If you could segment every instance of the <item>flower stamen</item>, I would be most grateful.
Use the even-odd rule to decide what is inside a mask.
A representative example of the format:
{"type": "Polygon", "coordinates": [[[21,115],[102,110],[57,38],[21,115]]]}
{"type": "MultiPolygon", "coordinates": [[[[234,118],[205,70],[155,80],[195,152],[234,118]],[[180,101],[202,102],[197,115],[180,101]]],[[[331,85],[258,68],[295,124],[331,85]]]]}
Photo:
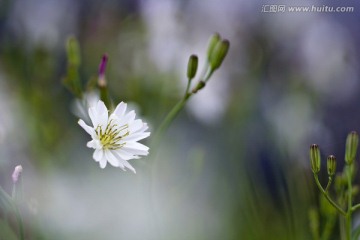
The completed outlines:
{"type": "Polygon", "coordinates": [[[116,127],[119,125],[112,123],[112,120],[110,120],[105,129],[103,133],[102,128],[100,125],[96,128],[95,132],[98,136],[102,146],[105,149],[115,150],[121,148],[126,144],[124,143],[119,143],[120,140],[125,137],[129,135],[129,133],[128,128],[129,128],[128,124],[126,124],[120,127],[116,127]],[[125,134],[121,132],[126,131],[125,134]]]}

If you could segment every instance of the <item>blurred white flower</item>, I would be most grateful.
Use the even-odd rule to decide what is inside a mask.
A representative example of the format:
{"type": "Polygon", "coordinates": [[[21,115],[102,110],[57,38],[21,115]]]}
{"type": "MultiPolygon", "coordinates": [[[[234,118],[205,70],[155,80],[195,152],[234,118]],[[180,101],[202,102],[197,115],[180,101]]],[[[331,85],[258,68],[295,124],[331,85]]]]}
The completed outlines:
{"type": "Polygon", "coordinates": [[[90,118],[88,114],[88,110],[90,107],[94,107],[100,99],[100,95],[98,91],[90,91],[92,92],[87,92],[83,94],[83,98],[81,99],[76,99],[72,102],[71,109],[74,115],[88,123],[90,123],[90,118]]]}
{"type": "Polygon", "coordinates": [[[21,165],[17,165],[14,170],[12,175],[12,179],[14,184],[18,182],[20,176],[23,170],[23,169],[21,165]]]}
{"type": "Polygon", "coordinates": [[[114,112],[109,115],[108,110],[103,102],[99,100],[96,105],[89,108],[89,115],[93,126],[88,126],[81,118],[78,122],[81,127],[92,137],[92,140],[87,143],[87,147],[95,149],[93,156],[94,160],[99,163],[101,168],[105,168],[108,162],[115,167],[119,167],[125,170],[125,167],[136,173],[135,169],[128,163],[128,160],[133,159],[138,159],[140,155],[146,156],[148,153],[149,147],[137,142],[149,136],[151,132],[146,132],[148,125],[139,119],[135,119],[135,111],[126,112],[127,104],[123,102],[119,103],[115,109],[114,112]]]}

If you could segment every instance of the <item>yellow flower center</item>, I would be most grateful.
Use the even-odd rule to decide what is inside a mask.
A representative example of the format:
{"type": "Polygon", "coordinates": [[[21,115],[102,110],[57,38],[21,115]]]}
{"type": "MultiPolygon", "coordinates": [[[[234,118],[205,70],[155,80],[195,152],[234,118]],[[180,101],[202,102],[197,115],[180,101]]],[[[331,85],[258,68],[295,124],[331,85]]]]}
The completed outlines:
{"type": "Polygon", "coordinates": [[[126,144],[124,143],[119,143],[120,140],[125,137],[129,135],[129,128],[128,124],[126,124],[120,127],[117,127],[117,124],[112,124],[112,120],[110,120],[107,125],[105,131],[102,130],[101,126],[98,126],[95,131],[98,136],[103,147],[105,149],[113,150],[118,149],[124,146],[126,144]]]}

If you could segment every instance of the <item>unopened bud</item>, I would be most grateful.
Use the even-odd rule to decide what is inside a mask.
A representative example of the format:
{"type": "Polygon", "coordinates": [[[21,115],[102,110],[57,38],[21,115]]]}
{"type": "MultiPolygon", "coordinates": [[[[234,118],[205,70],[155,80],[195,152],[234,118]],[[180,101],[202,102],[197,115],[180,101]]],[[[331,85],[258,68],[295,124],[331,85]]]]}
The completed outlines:
{"type": "Polygon", "coordinates": [[[196,93],[200,90],[205,87],[206,83],[203,81],[199,81],[198,83],[192,91],[194,93],[196,93]]]}
{"type": "Polygon", "coordinates": [[[108,55],[106,54],[104,54],[99,65],[98,79],[98,83],[99,87],[105,87],[106,85],[105,72],[107,64],[108,59],[108,55]]]}
{"type": "Polygon", "coordinates": [[[359,136],[356,131],[351,131],[353,132],[349,133],[346,139],[345,154],[345,160],[346,164],[352,164],[355,159],[357,150],[359,143],[359,136]]]}
{"type": "Polygon", "coordinates": [[[211,55],[212,55],[215,48],[217,44],[221,41],[221,37],[220,36],[218,33],[214,33],[216,34],[213,34],[209,41],[207,53],[207,57],[209,62],[210,62],[211,55]]]}
{"type": "Polygon", "coordinates": [[[345,162],[348,164],[352,164],[356,157],[357,150],[359,141],[359,137],[357,133],[358,132],[353,131],[352,132],[348,134],[346,142],[345,157],[345,162]]]}
{"type": "Polygon", "coordinates": [[[215,69],[219,68],[227,54],[230,44],[228,40],[223,40],[220,42],[218,42],[210,57],[210,65],[212,70],[217,70],[215,69]]]}
{"type": "Polygon", "coordinates": [[[23,170],[22,166],[21,165],[17,165],[14,170],[12,176],[13,183],[16,184],[18,181],[21,174],[23,170]]]}
{"type": "Polygon", "coordinates": [[[195,55],[191,55],[188,62],[187,75],[188,79],[190,80],[194,78],[196,74],[198,66],[198,57],[195,55]]]}
{"type": "Polygon", "coordinates": [[[335,174],[336,170],[336,160],[335,156],[331,155],[329,157],[328,155],[327,162],[327,171],[329,176],[333,176],[335,174]]]}
{"type": "Polygon", "coordinates": [[[318,146],[319,145],[314,144],[310,146],[310,156],[311,168],[314,174],[317,174],[320,170],[321,163],[320,150],[318,146]]]}
{"type": "Polygon", "coordinates": [[[81,65],[80,64],[81,59],[80,56],[80,52],[78,43],[75,37],[69,37],[67,41],[66,47],[67,51],[68,60],[69,64],[77,66],[81,65]]]}

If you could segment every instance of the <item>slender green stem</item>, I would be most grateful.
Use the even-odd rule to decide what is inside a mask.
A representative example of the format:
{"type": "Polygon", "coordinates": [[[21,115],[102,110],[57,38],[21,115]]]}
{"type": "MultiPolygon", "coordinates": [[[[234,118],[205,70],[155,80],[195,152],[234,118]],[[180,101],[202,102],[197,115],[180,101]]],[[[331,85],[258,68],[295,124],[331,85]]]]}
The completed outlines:
{"type": "MultiPolygon", "coordinates": [[[[190,87],[190,82],[189,80],[188,84],[184,97],[177,103],[167,115],[160,125],[155,135],[151,144],[151,149],[158,149],[158,147],[165,132],[168,128],[169,126],[175,118],[184,107],[187,101],[192,95],[193,94],[188,92],[190,87]]],[[[157,152],[153,153],[152,154],[152,161],[153,159],[152,168],[150,174],[149,188],[150,190],[152,206],[151,209],[153,213],[154,218],[157,218],[156,211],[156,203],[155,199],[156,187],[156,179],[158,168],[158,163],[157,152]]],[[[161,232],[159,230],[158,235],[160,236],[161,232]]],[[[158,226],[154,226],[158,230],[158,226]]],[[[163,239],[162,237],[159,239],[163,239]]],[[[154,225],[156,221],[155,220],[154,225]]]]}
{"type": "Polygon", "coordinates": [[[344,221],[345,219],[343,217],[339,216],[340,232],[340,239],[342,240],[346,240],[346,232],[345,221],[344,221]]]}
{"type": "Polygon", "coordinates": [[[160,141],[163,134],[178,114],[183,108],[188,99],[191,95],[187,94],[186,94],[183,99],[180,100],[168,114],[163,121],[159,127],[158,130],[155,135],[154,140],[153,146],[157,147],[160,141]]]}
{"type": "Polygon", "coordinates": [[[315,173],[314,175],[315,181],[319,189],[323,194],[325,197],[333,207],[339,211],[339,213],[343,215],[344,216],[348,215],[347,214],[344,210],[340,209],[342,208],[336,204],[331,198],[328,194],[323,188],[320,183],[317,175],[315,173]]]}
{"type": "Polygon", "coordinates": [[[355,204],[357,205],[352,206],[351,211],[353,212],[360,208],[360,204],[355,204]]]}
{"type": "Polygon", "coordinates": [[[108,87],[106,86],[99,86],[100,94],[100,98],[104,103],[107,107],[109,109],[113,109],[113,107],[112,102],[109,94],[108,87]]]}
{"type": "Polygon", "coordinates": [[[205,63],[202,71],[199,78],[200,80],[205,78],[205,76],[208,72],[210,67],[208,61],[205,62],[205,63]]]}
{"type": "Polygon", "coordinates": [[[203,78],[204,82],[207,82],[210,78],[212,75],[214,71],[214,69],[213,71],[210,67],[206,74],[203,78]]]}
{"type": "Polygon", "coordinates": [[[325,192],[328,192],[328,190],[331,185],[332,181],[332,177],[330,175],[329,178],[328,183],[325,189],[325,192]]]}
{"type": "Polygon", "coordinates": [[[189,93],[189,91],[192,79],[188,79],[188,81],[185,93],[184,98],[186,98],[189,93]]]}
{"type": "Polygon", "coordinates": [[[351,171],[350,166],[347,166],[347,174],[348,192],[348,205],[346,217],[346,225],[347,239],[350,240],[351,240],[351,231],[352,205],[352,188],[351,171]]]}

